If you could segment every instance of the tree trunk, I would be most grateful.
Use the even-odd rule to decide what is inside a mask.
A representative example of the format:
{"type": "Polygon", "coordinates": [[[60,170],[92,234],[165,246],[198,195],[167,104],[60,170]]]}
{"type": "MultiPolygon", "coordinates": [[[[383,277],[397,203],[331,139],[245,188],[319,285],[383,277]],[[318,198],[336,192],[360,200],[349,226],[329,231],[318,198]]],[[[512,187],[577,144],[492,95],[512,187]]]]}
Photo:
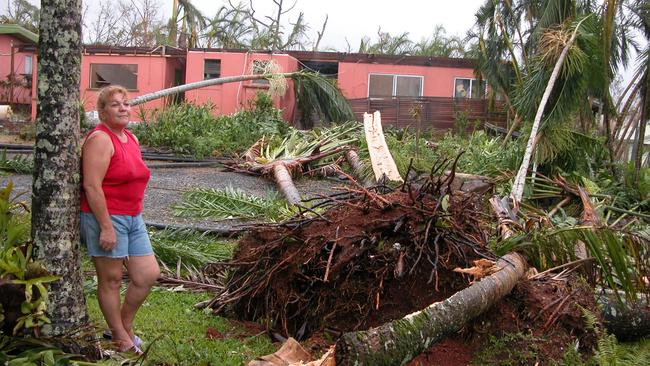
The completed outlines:
{"type": "Polygon", "coordinates": [[[273,167],[272,173],[277,186],[280,191],[291,205],[296,205],[301,202],[301,198],[300,194],[296,188],[294,184],[289,171],[285,165],[281,163],[276,163],[273,167]]]}
{"type": "Polygon", "coordinates": [[[636,143],[636,153],[634,157],[634,167],[633,186],[638,188],[640,171],[645,150],[645,134],[648,117],[648,112],[650,109],[649,102],[650,104],[650,65],[647,66],[645,74],[645,81],[646,85],[640,89],[644,92],[641,101],[641,118],[638,127],[638,137],[636,143]]]}
{"type": "Polygon", "coordinates": [[[519,254],[510,253],[500,259],[496,264],[501,270],[442,301],[433,304],[423,310],[367,331],[351,332],[343,335],[336,344],[336,364],[340,366],[351,365],[403,365],[448,334],[458,331],[469,320],[485,311],[511,291],[514,286],[525,273],[526,262],[519,254]]]}
{"type": "Polygon", "coordinates": [[[187,84],[177,86],[165,89],[155,92],[139,96],[130,101],[132,106],[142,104],[146,102],[186,91],[200,88],[214,85],[251,80],[266,79],[272,77],[279,77],[290,78],[297,74],[295,71],[290,73],[270,74],[240,75],[241,76],[232,76],[213,79],[203,80],[187,84]]]}
{"type": "Polygon", "coordinates": [[[535,143],[539,127],[543,114],[545,108],[558,76],[569,50],[575,41],[580,26],[582,21],[576,27],[570,39],[563,49],[555,65],[537,110],[522,162],[512,187],[511,192],[516,208],[523,196],[523,192],[527,173],[535,143]]]}
{"type": "Polygon", "coordinates": [[[87,323],[87,315],[80,266],[79,207],[80,184],[79,107],[79,87],[81,52],[81,0],[42,0],[41,5],[41,14],[39,30],[38,63],[38,113],[36,123],[37,132],[35,145],[32,208],[32,236],[35,248],[36,258],[42,261],[46,268],[61,279],[51,284],[48,313],[52,323],[43,327],[42,332],[47,335],[59,335],[87,323]]]}
{"type": "Polygon", "coordinates": [[[358,154],[355,150],[349,149],[351,150],[346,151],[345,156],[347,162],[352,169],[355,178],[361,180],[361,184],[366,187],[376,183],[367,177],[363,177],[364,172],[366,169],[364,162],[359,158],[358,154]]]}

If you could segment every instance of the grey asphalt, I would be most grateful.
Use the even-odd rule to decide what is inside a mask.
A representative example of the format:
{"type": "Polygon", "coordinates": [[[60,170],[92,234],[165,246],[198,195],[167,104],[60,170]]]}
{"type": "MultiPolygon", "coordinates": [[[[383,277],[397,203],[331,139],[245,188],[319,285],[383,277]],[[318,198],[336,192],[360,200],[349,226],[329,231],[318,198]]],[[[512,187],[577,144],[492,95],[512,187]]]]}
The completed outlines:
{"type": "MultiPolygon", "coordinates": [[[[224,171],[220,168],[204,167],[192,168],[161,168],[151,169],[152,176],[145,195],[143,215],[146,222],[175,226],[189,226],[217,230],[227,230],[248,223],[237,220],[220,220],[188,218],[175,216],[173,211],[172,206],[181,202],[183,192],[196,188],[225,188],[229,186],[238,188],[251,195],[263,197],[276,190],[274,183],[264,178],[241,173],[224,171]]],[[[335,188],[345,184],[334,180],[319,180],[302,178],[295,182],[297,189],[306,198],[338,192],[335,188]]],[[[5,187],[9,179],[14,182],[14,193],[25,192],[31,192],[32,179],[30,175],[14,174],[8,174],[0,172],[0,187],[5,187]]],[[[28,201],[30,197],[28,193],[20,198],[28,201]]]]}

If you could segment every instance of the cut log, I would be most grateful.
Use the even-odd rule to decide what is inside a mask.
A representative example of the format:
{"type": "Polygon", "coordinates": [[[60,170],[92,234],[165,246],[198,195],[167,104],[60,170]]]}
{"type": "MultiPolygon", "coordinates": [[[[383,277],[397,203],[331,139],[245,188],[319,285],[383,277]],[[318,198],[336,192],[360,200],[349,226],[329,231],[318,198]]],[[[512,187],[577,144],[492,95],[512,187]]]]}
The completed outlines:
{"type": "Polygon", "coordinates": [[[391,181],[400,182],[404,182],[391,155],[386,143],[381,122],[381,116],[378,110],[374,114],[364,113],[364,127],[371,163],[376,180],[379,181],[384,175],[391,181]]]}
{"type": "Polygon", "coordinates": [[[479,315],[508,294],[524,274],[526,269],[526,261],[518,253],[509,253],[497,262],[499,271],[460,291],[443,301],[435,303],[420,311],[370,330],[345,333],[336,344],[336,364],[340,366],[351,365],[403,365],[448,334],[459,331],[467,321],[479,315]]]}

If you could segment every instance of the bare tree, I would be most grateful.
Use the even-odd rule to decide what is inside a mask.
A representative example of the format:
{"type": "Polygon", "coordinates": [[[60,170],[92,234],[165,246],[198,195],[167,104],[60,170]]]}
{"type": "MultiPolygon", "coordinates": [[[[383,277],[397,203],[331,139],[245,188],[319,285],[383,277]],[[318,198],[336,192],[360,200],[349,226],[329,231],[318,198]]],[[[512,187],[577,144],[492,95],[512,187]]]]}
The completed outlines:
{"type": "Polygon", "coordinates": [[[157,0],[120,0],[116,3],[106,0],[102,0],[99,4],[99,11],[95,19],[87,26],[86,41],[93,44],[129,46],[152,47],[164,42],[166,32],[165,23],[160,12],[160,5],[157,0]]]}
{"type": "Polygon", "coordinates": [[[15,23],[35,33],[38,33],[38,27],[40,16],[40,9],[26,0],[7,0],[7,15],[0,16],[0,23],[15,23]]]}

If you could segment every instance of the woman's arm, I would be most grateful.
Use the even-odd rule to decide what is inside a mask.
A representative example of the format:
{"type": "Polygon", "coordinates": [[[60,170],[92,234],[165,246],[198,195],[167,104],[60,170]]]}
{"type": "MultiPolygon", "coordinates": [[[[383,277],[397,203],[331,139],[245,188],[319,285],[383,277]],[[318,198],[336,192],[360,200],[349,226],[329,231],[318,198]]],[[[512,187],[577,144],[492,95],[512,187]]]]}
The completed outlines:
{"type": "Polygon", "coordinates": [[[99,244],[105,250],[111,250],[116,244],[116,235],[109,215],[103,190],[102,189],[102,183],[114,151],[111,139],[105,132],[96,132],[88,137],[83,146],[82,151],[82,156],[83,188],[89,205],[91,210],[99,224],[100,230],[99,244]]]}

